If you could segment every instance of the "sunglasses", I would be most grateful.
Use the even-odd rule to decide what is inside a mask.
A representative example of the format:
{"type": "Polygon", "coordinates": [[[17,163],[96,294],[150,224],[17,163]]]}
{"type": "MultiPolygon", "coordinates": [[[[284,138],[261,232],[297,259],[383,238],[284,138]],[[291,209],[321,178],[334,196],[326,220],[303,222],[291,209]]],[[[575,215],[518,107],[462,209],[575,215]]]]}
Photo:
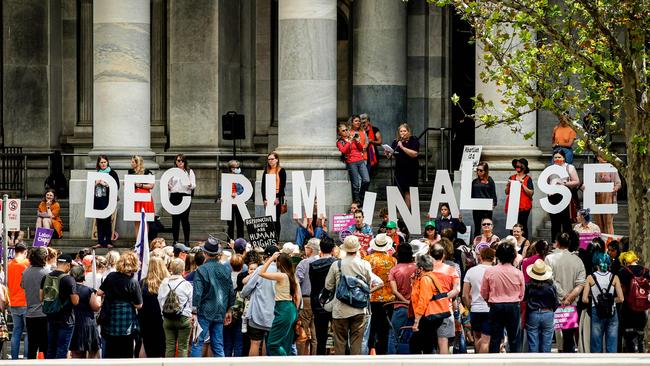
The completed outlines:
{"type": "Polygon", "coordinates": [[[486,170],[482,169],[478,169],[475,171],[479,172],[483,172],[486,170]]]}
{"type": "Polygon", "coordinates": [[[266,160],[270,161],[277,160],[274,158],[269,158],[266,160]]]}
{"type": "Polygon", "coordinates": [[[184,162],[184,160],[180,159],[176,159],[176,162],[184,162]]]}
{"type": "Polygon", "coordinates": [[[480,225],[485,226],[492,226],[492,223],[483,223],[480,225]]]}

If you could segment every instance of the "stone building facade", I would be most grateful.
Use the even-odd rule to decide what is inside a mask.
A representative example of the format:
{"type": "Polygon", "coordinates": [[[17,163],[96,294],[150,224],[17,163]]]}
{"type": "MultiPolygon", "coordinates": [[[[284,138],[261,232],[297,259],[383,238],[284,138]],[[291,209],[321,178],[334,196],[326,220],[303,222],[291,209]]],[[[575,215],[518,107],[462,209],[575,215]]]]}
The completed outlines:
{"type": "MultiPolygon", "coordinates": [[[[556,119],[541,112],[529,116],[523,123],[525,131],[536,131],[535,139],[526,141],[508,129],[475,130],[472,121],[460,123],[462,114],[449,101],[453,92],[467,98],[475,93],[499,100],[494,86],[481,83],[476,77],[481,67],[476,60],[481,50],[468,42],[472,31],[448,9],[427,4],[425,0],[185,0],[3,0],[2,5],[2,146],[20,146],[28,154],[27,195],[39,196],[48,170],[47,153],[56,150],[64,151],[64,169],[71,186],[71,221],[78,217],[83,177],[99,153],[109,154],[116,169],[127,169],[130,154],[145,155],[148,168],[170,168],[174,153],[188,153],[199,180],[198,197],[213,197],[218,190],[218,171],[230,157],[233,142],[221,138],[221,116],[231,110],[245,115],[246,138],[237,142],[238,155],[252,179],[264,162],[258,155],[277,149],[285,169],[326,169],[331,210],[343,210],[349,199],[347,176],[335,145],[337,120],[346,120],[353,113],[368,113],[389,144],[399,124],[407,120],[417,135],[430,128],[428,161],[422,160],[432,173],[438,168],[457,169],[460,151],[465,144],[484,145],[483,158],[492,164],[493,178],[503,187],[513,157],[528,157],[535,172],[542,169],[541,151],[550,149],[550,131],[556,119]],[[440,128],[452,145],[441,146],[440,128]]],[[[541,223],[542,214],[533,218],[541,223]]]]}

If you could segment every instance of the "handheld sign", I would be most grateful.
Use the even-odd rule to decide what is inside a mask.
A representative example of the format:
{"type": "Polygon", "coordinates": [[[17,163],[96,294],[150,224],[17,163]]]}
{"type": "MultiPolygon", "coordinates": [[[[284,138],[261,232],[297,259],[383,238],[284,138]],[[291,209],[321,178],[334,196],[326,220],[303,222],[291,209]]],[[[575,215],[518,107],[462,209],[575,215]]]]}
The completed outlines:
{"type": "Polygon", "coordinates": [[[463,150],[462,157],[461,161],[471,161],[473,170],[476,168],[480,160],[481,155],[482,151],[482,145],[465,145],[463,150]]]}
{"type": "Polygon", "coordinates": [[[353,215],[351,214],[347,214],[349,215],[333,215],[332,230],[335,232],[340,232],[350,227],[350,226],[355,224],[355,220],[353,215]]]}
{"type": "Polygon", "coordinates": [[[245,220],[245,224],[246,224],[250,242],[253,247],[258,247],[264,249],[269,246],[276,244],[276,238],[274,222],[272,216],[266,216],[262,217],[250,218],[245,220]]]}
{"type": "Polygon", "coordinates": [[[45,247],[49,245],[53,235],[54,230],[46,228],[40,227],[36,229],[33,244],[34,247],[45,247]]]}
{"type": "Polygon", "coordinates": [[[559,306],[554,314],[554,327],[556,330],[561,329],[561,330],[572,329],[578,328],[578,315],[577,310],[575,305],[559,306]]]}
{"type": "Polygon", "coordinates": [[[597,233],[579,233],[579,248],[586,249],[591,241],[595,238],[601,237],[601,233],[599,232],[595,232],[597,233]]]}
{"type": "MultiPolygon", "coordinates": [[[[4,223],[7,227],[7,231],[19,231],[20,229],[21,199],[7,199],[7,213],[6,222],[4,223]]],[[[2,201],[0,198],[0,214],[2,211],[2,201]]],[[[0,217],[0,221],[2,221],[1,215],[0,217]]]]}

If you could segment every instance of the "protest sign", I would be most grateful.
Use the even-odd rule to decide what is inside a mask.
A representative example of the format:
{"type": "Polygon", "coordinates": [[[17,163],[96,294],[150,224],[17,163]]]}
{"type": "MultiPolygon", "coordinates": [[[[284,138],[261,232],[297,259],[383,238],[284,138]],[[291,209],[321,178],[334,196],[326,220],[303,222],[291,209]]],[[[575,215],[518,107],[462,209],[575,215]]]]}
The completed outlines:
{"type": "Polygon", "coordinates": [[[47,246],[49,245],[53,235],[54,230],[42,227],[37,227],[35,233],[33,243],[34,248],[35,247],[47,246]]]}
{"type": "Polygon", "coordinates": [[[333,217],[332,226],[332,230],[335,232],[340,232],[350,227],[350,226],[355,224],[355,220],[353,215],[352,214],[344,215],[338,214],[340,215],[334,215],[333,217]]]}
{"type": "Polygon", "coordinates": [[[586,249],[590,242],[595,238],[601,237],[601,233],[597,232],[598,233],[579,233],[579,247],[583,249],[586,249]]]}
{"type": "Polygon", "coordinates": [[[462,157],[461,161],[468,161],[472,163],[472,168],[475,169],[479,163],[482,151],[482,145],[465,145],[463,150],[462,157]]]}
{"type": "Polygon", "coordinates": [[[258,217],[246,219],[245,222],[249,236],[249,240],[252,246],[264,249],[269,246],[276,244],[276,238],[274,222],[272,216],[265,216],[263,217],[258,217]]]}
{"type": "Polygon", "coordinates": [[[575,305],[559,306],[554,314],[554,328],[563,330],[568,329],[573,329],[578,327],[578,315],[577,310],[575,305]]]}
{"type": "MultiPolygon", "coordinates": [[[[4,223],[7,227],[7,231],[20,231],[20,221],[21,203],[21,199],[7,199],[7,213],[6,222],[4,223]]],[[[0,200],[0,222],[1,220],[2,204],[2,200],[0,200]]]]}

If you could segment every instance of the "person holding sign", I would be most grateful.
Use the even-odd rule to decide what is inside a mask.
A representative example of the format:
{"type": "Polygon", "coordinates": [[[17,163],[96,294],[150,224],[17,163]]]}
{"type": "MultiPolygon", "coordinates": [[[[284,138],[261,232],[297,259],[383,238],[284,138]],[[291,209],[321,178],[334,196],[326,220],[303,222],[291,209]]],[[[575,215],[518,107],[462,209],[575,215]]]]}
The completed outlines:
{"type": "Polygon", "coordinates": [[[575,225],[574,230],[579,234],[596,233],[600,233],[601,231],[599,227],[591,221],[590,209],[580,209],[577,214],[577,218],[578,224],[575,225]]]}
{"type": "MultiPolygon", "coordinates": [[[[229,238],[242,238],[244,237],[244,222],[242,217],[238,209],[236,204],[231,205],[231,220],[227,221],[227,233],[229,238]],[[235,226],[236,228],[236,237],[235,236],[235,226]]],[[[237,160],[232,160],[228,162],[228,166],[231,174],[241,174],[241,163],[237,160]]],[[[234,198],[238,195],[240,195],[244,192],[244,188],[241,184],[237,183],[233,183],[231,189],[231,197],[234,198]]]]}
{"type": "Polygon", "coordinates": [[[357,131],[353,135],[346,124],[340,122],[338,129],[339,138],[337,142],[337,147],[343,155],[345,159],[346,166],[348,170],[351,183],[352,193],[352,197],[354,201],[361,201],[364,197],[370,181],[367,167],[367,163],[364,155],[365,147],[362,141],[366,133],[357,131]]]}
{"type": "Polygon", "coordinates": [[[510,181],[519,181],[521,184],[521,189],[517,221],[523,228],[523,237],[530,237],[530,233],[528,229],[528,220],[532,207],[532,200],[534,192],[534,187],[532,178],[528,175],[529,171],[527,158],[512,159],[512,165],[516,172],[516,174],[510,176],[505,188],[506,198],[505,211],[507,216],[509,202],[510,188],[510,181]]]}
{"type": "Polygon", "coordinates": [[[264,206],[266,207],[269,202],[267,201],[266,186],[266,174],[274,174],[276,182],[275,187],[275,200],[271,203],[275,206],[276,212],[274,225],[275,227],[276,238],[280,239],[281,224],[280,219],[282,211],[286,212],[285,199],[285,190],[287,177],[286,172],[280,165],[280,157],[274,150],[267,155],[267,163],[262,176],[261,188],[264,206]]]}
{"type": "Polygon", "coordinates": [[[63,224],[60,214],[60,204],[56,201],[55,190],[53,189],[48,189],[38,207],[36,226],[37,228],[42,227],[54,230],[53,238],[57,239],[62,238],[63,224]]]}
{"type": "MultiPolygon", "coordinates": [[[[188,167],[187,159],[184,154],[178,154],[175,159],[175,167],[181,169],[189,177],[189,184],[187,185],[183,184],[179,178],[173,177],[169,180],[168,185],[170,196],[169,195],[170,201],[173,205],[179,205],[185,196],[191,196],[196,186],[196,178],[193,170],[188,167]]],[[[177,243],[179,239],[179,226],[182,225],[185,245],[189,245],[190,233],[189,215],[191,206],[183,212],[176,215],[172,215],[172,230],[173,242],[177,243]]]]}
{"type": "Polygon", "coordinates": [[[406,123],[402,123],[399,127],[397,133],[397,137],[391,145],[393,152],[385,151],[386,158],[395,158],[395,169],[394,174],[397,185],[409,209],[411,204],[409,187],[418,187],[418,180],[419,166],[418,157],[420,144],[418,139],[412,135],[410,126],[406,123]]]}
{"type": "MultiPolygon", "coordinates": [[[[489,167],[486,162],[480,161],[476,167],[477,177],[472,181],[471,198],[487,198],[493,200],[492,208],[496,207],[497,203],[497,198],[495,184],[494,180],[489,175],[489,167]]],[[[481,224],[483,219],[486,218],[492,220],[493,210],[473,210],[474,232],[477,235],[481,230],[481,224]]]]}
{"type": "MultiPolygon", "coordinates": [[[[112,217],[111,216],[102,219],[98,218],[96,220],[97,234],[97,247],[112,247],[112,217]]],[[[93,208],[97,210],[103,210],[108,206],[110,193],[108,183],[101,179],[95,180],[95,188],[93,208]]],[[[97,172],[109,174],[114,180],[119,190],[120,181],[116,172],[111,169],[107,155],[101,155],[97,156],[96,168],[97,172]]]]}
{"type": "MultiPolygon", "coordinates": [[[[128,174],[146,175],[153,174],[150,170],[144,168],[144,159],[138,155],[134,155],[131,160],[131,165],[132,169],[128,170],[128,174]]],[[[150,201],[146,202],[142,201],[134,201],[134,212],[140,213],[142,208],[144,208],[145,213],[155,213],[153,197],[151,197],[150,201]]],[[[140,183],[135,183],[135,193],[150,193],[154,186],[154,184],[140,183]]],[[[135,233],[135,237],[137,238],[140,227],[140,221],[134,221],[135,233]]]]}
{"type": "MultiPolygon", "coordinates": [[[[621,187],[621,180],[618,172],[599,172],[596,176],[596,183],[606,183],[613,182],[614,184],[613,192],[596,192],[596,204],[615,204],[617,201],[617,193],[621,187]]],[[[596,214],[594,218],[595,223],[600,227],[603,233],[613,235],[614,234],[613,219],[614,214],[596,214]]],[[[601,157],[597,157],[598,163],[606,163],[606,161],[601,157]]]]}
{"type": "MultiPolygon", "coordinates": [[[[580,181],[575,167],[567,162],[565,150],[559,149],[553,153],[553,163],[566,169],[568,174],[567,178],[561,178],[556,175],[549,177],[551,184],[562,185],[574,190],[580,186],[580,181]]],[[[551,220],[551,230],[552,240],[555,240],[559,232],[569,232],[572,230],[571,225],[571,206],[575,204],[573,197],[572,200],[561,212],[554,214],[550,214],[551,220]]],[[[562,194],[557,193],[549,196],[548,199],[550,203],[554,205],[560,203],[562,199],[562,194]]]]}

